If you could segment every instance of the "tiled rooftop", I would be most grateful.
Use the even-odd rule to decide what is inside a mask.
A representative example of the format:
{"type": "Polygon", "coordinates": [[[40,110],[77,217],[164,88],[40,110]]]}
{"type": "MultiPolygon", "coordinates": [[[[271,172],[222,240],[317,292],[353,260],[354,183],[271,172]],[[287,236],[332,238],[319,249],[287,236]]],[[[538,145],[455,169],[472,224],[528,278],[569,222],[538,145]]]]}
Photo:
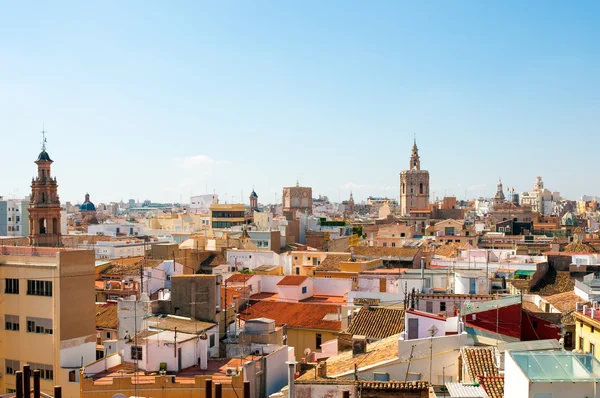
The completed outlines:
{"type": "Polygon", "coordinates": [[[372,307],[367,309],[363,307],[354,317],[347,332],[353,335],[359,335],[374,339],[381,339],[404,332],[404,310],[372,307]]]}
{"type": "Polygon", "coordinates": [[[420,247],[380,247],[359,246],[350,248],[354,256],[375,257],[388,257],[412,260],[421,249],[420,247]]]}
{"type": "Polygon", "coordinates": [[[398,354],[398,343],[399,335],[394,335],[367,345],[366,353],[353,356],[352,351],[346,351],[335,357],[327,359],[327,377],[337,377],[342,375],[351,374],[354,370],[354,365],[357,364],[359,369],[380,363],[399,359],[398,354]]]}
{"type": "Polygon", "coordinates": [[[327,256],[315,270],[322,271],[340,271],[340,262],[348,261],[352,258],[350,254],[328,254],[327,256]]]}
{"type": "Polygon", "coordinates": [[[479,376],[478,380],[480,384],[484,389],[490,398],[504,398],[504,375],[501,376],[479,376]]]}
{"type": "Polygon", "coordinates": [[[279,286],[300,286],[303,282],[307,280],[308,278],[307,276],[295,275],[288,275],[283,278],[276,284],[279,286]]]}
{"type": "Polygon", "coordinates": [[[323,319],[330,314],[337,314],[341,309],[340,305],[322,304],[281,302],[273,301],[259,301],[251,306],[240,314],[240,318],[244,320],[259,318],[267,318],[275,320],[277,327],[285,324],[290,327],[296,328],[315,329],[334,331],[341,331],[341,321],[323,319]]]}
{"type": "Polygon", "coordinates": [[[495,353],[493,347],[463,347],[461,350],[461,354],[471,380],[476,381],[478,376],[498,376],[499,373],[495,363],[495,353]]]}
{"type": "Polygon", "coordinates": [[[249,279],[253,277],[255,275],[250,274],[234,273],[228,278],[226,280],[227,283],[246,283],[249,279]]]}
{"type": "Polygon", "coordinates": [[[137,262],[129,264],[119,264],[115,262],[105,270],[101,273],[106,274],[110,274],[132,276],[139,276],[140,272],[140,267],[147,268],[155,268],[164,262],[164,260],[143,259],[137,262]]]}
{"type": "Polygon", "coordinates": [[[96,303],[96,328],[107,329],[112,329],[116,330],[118,326],[118,307],[116,302],[109,302],[105,303],[96,303]]]}

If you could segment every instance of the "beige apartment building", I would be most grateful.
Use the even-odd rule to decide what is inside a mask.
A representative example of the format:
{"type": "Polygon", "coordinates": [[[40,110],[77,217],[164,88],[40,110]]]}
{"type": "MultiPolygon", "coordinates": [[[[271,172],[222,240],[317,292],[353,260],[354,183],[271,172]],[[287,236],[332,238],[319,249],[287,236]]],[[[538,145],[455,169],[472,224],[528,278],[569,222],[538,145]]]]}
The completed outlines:
{"type": "Polygon", "coordinates": [[[211,217],[210,222],[212,229],[229,228],[236,226],[243,225],[246,223],[245,204],[210,204],[210,215],[211,217]]]}
{"type": "Polygon", "coordinates": [[[36,247],[1,247],[0,252],[0,312],[4,327],[0,327],[0,394],[15,392],[16,387],[15,372],[26,364],[41,371],[41,391],[52,395],[54,385],[62,385],[63,397],[79,397],[79,370],[81,366],[94,361],[96,345],[94,289],[94,270],[95,258],[94,251],[36,247]]]}

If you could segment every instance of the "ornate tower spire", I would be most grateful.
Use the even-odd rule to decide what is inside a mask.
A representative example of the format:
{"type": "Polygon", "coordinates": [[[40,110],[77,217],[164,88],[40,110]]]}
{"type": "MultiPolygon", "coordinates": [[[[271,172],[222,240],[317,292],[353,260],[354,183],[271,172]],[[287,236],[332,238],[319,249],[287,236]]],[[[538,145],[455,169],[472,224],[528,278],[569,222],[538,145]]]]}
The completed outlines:
{"type": "Polygon", "coordinates": [[[410,165],[409,170],[420,170],[420,159],[416,142],[416,137],[414,140],[410,161],[410,165]]]}
{"type": "Polygon", "coordinates": [[[29,241],[31,246],[59,246],[61,237],[61,208],[57,189],[58,187],[56,179],[51,176],[51,165],[53,162],[46,150],[46,142],[45,131],[42,131],[42,150],[35,162],[38,168],[38,176],[32,180],[32,190],[29,207],[29,241]]]}

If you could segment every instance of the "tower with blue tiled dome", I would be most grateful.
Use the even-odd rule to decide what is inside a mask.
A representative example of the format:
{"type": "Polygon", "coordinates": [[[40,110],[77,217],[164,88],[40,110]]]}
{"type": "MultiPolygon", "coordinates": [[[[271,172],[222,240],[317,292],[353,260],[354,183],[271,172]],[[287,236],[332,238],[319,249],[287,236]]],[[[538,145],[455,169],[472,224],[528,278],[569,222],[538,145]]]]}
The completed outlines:
{"type": "Polygon", "coordinates": [[[90,201],[90,197],[89,193],[86,193],[84,203],[80,205],[80,211],[82,219],[82,225],[98,224],[98,221],[96,217],[96,208],[94,204],[90,201]]]}

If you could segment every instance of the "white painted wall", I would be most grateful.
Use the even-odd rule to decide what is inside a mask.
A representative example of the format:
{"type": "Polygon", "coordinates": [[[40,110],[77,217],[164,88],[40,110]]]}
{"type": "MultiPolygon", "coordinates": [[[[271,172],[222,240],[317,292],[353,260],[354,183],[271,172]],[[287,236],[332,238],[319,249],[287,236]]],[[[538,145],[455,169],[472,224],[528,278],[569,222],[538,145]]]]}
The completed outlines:
{"type": "Polygon", "coordinates": [[[251,270],[263,265],[279,265],[279,254],[272,251],[260,251],[238,250],[227,250],[227,261],[230,265],[237,266],[238,269],[247,268],[251,270]]]}
{"type": "Polygon", "coordinates": [[[288,353],[287,346],[283,346],[283,347],[266,356],[266,382],[267,396],[272,394],[278,391],[282,388],[287,385],[288,371],[288,367],[285,363],[288,359],[288,353]]]}
{"type": "Polygon", "coordinates": [[[446,332],[446,320],[440,320],[425,316],[407,312],[405,314],[405,330],[407,333],[407,339],[408,337],[409,323],[409,319],[418,319],[418,338],[426,338],[430,337],[427,330],[434,325],[438,328],[437,336],[444,336],[446,332]]]}
{"type": "Polygon", "coordinates": [[[313,278],[313,295],[320,295],[343,296],[352,290],[352,280],[348,279],[336,278],[313,278]]]}
{"type": "Polygon", "coordinates": [[[504,364],[505,372],[505,379],[504,396],[514,398],[528,398],[530,395],[530,385],[529,380],[507,351],[506,351],[504,364]]]}
{"type": "Polygon", "coordinates": [[[313,293],[313,288],[312,279],[308,278],[301,285],[297,286],[278,286],[278,299],[281,301],[285,301],[296,302],[308,298],[312,297],[313,293]],[[306,292],[302,294],[303,288],[306,288],[306,292]]]}
{"type": "Polygon", "coordinates": [[[278,288],[277,283],[283,279],[283,276],[278,276],[262,275],[261,278],[261,292],[268,293],[276,293],[278,292],[278,288]]]}
{"type": "Polygon", "coordinates": [[[105,357],[88,365],[84,367],[84,372],[86,376],[92,376],[96,374],[107,370],[120,364],[121,364],[121,358],[117,353],[113,354],[105,357]]]}

